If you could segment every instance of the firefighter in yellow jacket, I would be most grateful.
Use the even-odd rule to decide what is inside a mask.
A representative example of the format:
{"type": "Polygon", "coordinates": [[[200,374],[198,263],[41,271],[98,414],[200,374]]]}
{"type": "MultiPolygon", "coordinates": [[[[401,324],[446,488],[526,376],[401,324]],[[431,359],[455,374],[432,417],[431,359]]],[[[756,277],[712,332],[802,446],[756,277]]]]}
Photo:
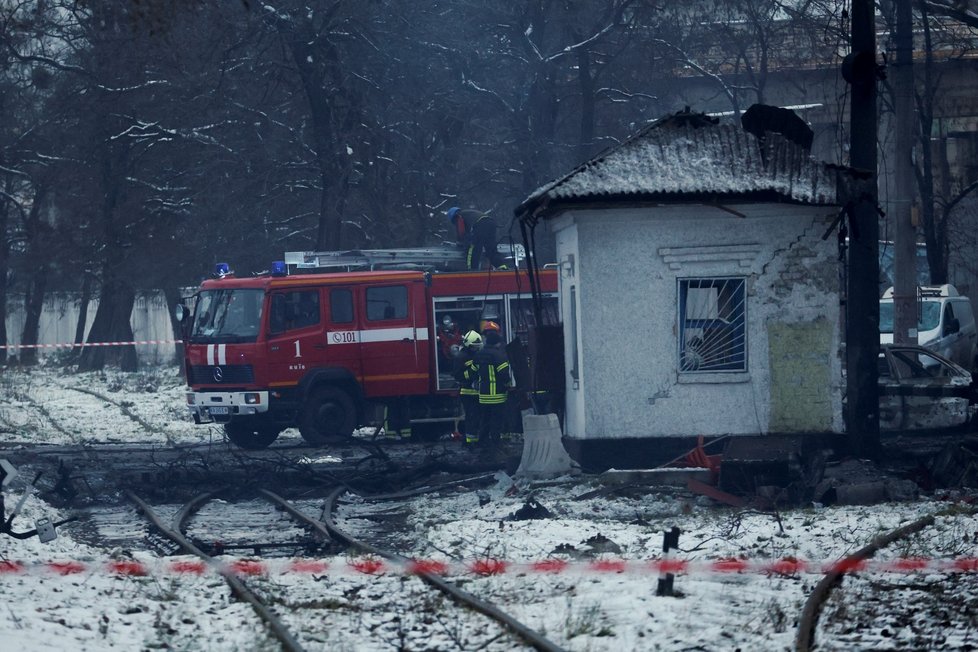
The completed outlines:
{"type": "Polygon", "coordinates": [[[483,347],[483,338],[476,330],[470,330],[462,337],[462,346],[455,356],[453,367],[453,376],[458,382],[460,388],[459,392],[464,414],[464,427],[465,443],[470,444],[478,443],[479,438],[480,408],[478,384],[478,376],[474,368],[474,359],[476,355],[483,347]]]}
{"type": "Polygon", "coordinates": [[[473,358],[473,367],[478,377],[479,400],[481,416],[479,440],[480,445],[492,448],[497,446],[507,418],[506,406],[507,396],[510,383],[510,372],[509,363],[498,326],[493,322],[489,322],[483,334],[483,347],[473,358]]]}

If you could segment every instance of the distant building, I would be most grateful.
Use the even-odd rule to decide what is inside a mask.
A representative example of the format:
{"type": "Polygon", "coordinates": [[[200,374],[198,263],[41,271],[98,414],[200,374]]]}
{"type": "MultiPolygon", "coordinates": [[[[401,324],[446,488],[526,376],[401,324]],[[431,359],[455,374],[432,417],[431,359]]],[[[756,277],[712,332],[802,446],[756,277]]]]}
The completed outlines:
{"type": "Polygon", "coordinates": [[[841,313],[839,246],[836,229],[841,206],[858,196],[866,181],[847,168],[814,161],[806,148],[777,133],[762,133],[760,139],[739,127],[686,111],[659,120],[624,142],[534,192],[515,211],[528,229],[545,222],[556,238],[566,369],[566,408],[564,432],[568,448],[579,457],[587,457],[590,443],[621,442],[621,450],[634,450],[635,438],[660,440],[658,455],[666,455],[668,437],[843,432],[843,317],[841,313]]]}

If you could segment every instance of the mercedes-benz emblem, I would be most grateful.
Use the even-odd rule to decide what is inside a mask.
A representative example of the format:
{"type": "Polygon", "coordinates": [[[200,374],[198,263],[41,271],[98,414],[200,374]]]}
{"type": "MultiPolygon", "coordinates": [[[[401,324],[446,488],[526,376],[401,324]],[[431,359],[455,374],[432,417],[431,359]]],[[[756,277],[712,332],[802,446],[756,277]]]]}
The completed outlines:
{"type": "Polygon", "coordinates": [[[219,366],[214,368],[213,372],[213,376],[216,382],[222,382],[223,378],[223,370],[219,366]]]}

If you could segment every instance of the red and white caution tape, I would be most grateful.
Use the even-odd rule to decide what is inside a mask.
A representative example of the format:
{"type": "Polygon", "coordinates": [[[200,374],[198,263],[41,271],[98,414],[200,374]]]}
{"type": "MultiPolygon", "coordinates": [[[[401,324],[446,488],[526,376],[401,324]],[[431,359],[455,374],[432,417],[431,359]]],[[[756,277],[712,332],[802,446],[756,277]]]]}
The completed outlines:
{"type": "Polygon", "coordinates": [[[66,343],[44,344],[16,344],[0,345],[0,349],[32,349],[55,348],[77,348],[118,346],[141,345],[153,345],[182,344],[183,340],[143,340],[141,341],[92,342],[82,343],[66,343]]]}
{"type": "Polygon", "coordinates": [[[446,576],[475,575],[480,576],[542,574],[568,574],[583,575],[606,574],[657,575],[662,573],[683,574],[759,574],[774,575],[823,574],[830,571],[873,573],[978,573],[978,558],[925,559],[921,558],[902,558],[890,560],[877,560],[817,562],[788,558],[772,560],[727,559],[708,561],[686,561],[677,559],[569,561],[554,559],[531,562],[513,562],[491,559],[483,559],[466,562],[445,562],[433,560],[418,560],[403,564],[372,557],[362,557],[335,562],[307,558],[275,560],[240,559],[212,564],[198,560],[162,560],[147,562],[132,560],[115,560],[107,562],[55,561],[39,562],[0,561],[0,577],[31,574],[66,575],[101,573],[123,576],[202,575],[222,572],[243,576],[271,576],[288,574],[329,575],[416,575],[422,573],[446,576]]]}

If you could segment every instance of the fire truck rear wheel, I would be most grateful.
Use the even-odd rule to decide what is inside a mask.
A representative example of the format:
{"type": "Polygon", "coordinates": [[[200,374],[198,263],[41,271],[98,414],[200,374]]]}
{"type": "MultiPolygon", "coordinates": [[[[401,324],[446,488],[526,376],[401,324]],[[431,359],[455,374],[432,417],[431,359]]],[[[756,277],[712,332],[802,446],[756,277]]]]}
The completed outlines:
{"type": "Polygon", "coordinates": [[[301,436],[310,444],[318,446],[351,437],[356,426],[356,413],[353,401],[347,393],[335,387],[323,387],[312,393],[302,411],[299,426],[301,436]]]}
{"type": "Polygon", "coordinates": [[[271,445],[279,435],[280,429],[274,426],[264,425],[257,425],[245,422],[231,422],[224,424],[224,432],[230,441],[241,448],[251,450],[259,450],[264,449],[271,445]]]}

